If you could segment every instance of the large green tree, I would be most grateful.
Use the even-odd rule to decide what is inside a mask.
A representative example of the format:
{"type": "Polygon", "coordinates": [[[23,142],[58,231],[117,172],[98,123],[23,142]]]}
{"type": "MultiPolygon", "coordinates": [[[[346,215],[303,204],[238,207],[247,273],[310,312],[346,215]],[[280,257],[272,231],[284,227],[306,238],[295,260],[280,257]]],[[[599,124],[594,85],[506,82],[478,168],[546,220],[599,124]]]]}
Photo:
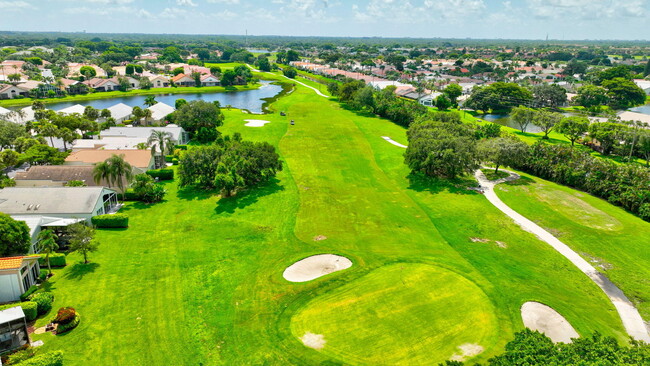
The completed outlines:
{"type": "Polygon", "coordinates": [[[481,140],[477,147],[480,158],[484,161],[493,163],[495,166],[495,173],[498,172],[499,167],[504,166],[515,166],[523,161],[528,155],[528,145],[519,139],[512,137],[499,137],[497,138],[481,140]]]}
{"type": "Polygon", "coordinates": [[[551,84],[543,83],[533,87],[533,94],[534,100],[539,106],[546,107],[558,107],[564,104],[567,100],[566,90],[560,86],[556,84],[551,84]]]}
{"type": "Polygon", "coordinates": [[[199,142],[204,143],[214,141],[219,135],[217,128],[223,124],[224,117],[220,110],[215,104],[199,100],[196,100],[181,106],[181,108],[175,112],[175,122],[195,137],[199,142]]]}
{"type": "Polygon", "coordinates": [[[526,132],[528,125],[534,121],[537,115],[537,111],[533,109],[522,106],[517,107],[513,108],[510,117],[519,127],[522,132],[526,132]]]}
{"type": "Polygon", "coordinates": [[[624,109],[644,104],[646,100],[646,94],[641,88],[632,81],[624,78],[615,78],[610,80],[606,80],[602,82],[602,86],[607,90],[607,94],[609,97],[609,106],[616,109],[624,109]]]}
{"type": "Polygon", "coordinates": [[[562,118],[556,127],[556,131],[564,135],[571,142],[571,146],[574,146],[576,140],[580,138],[588,131],[589,125],[589,121],[586,117],[574,116],[571,116],[562,118]]]}
{"type": "Polygon", "coordinates": [[[563,116],[562,114],[553,112],[545,111],[540,111],[536,113],[534,120],[535,125],[541,128],[544,133],[543,139],[549,139],[548,135],[557,124],[562,120],[563,116]]]}
{"type": "Polygon", "coordinates": [[[70,252],[76,252],[82,255],[84,259],[84,263],[89,263],[88,258],[88,254],[97,250],[99,245],[98,241],[94,240],[95,230],[83,223],[77,223],[69,226],[68,225],[69,248],[70,252]]]}
{"type": "Polygon", "coordinates": [[[581,87],[577,89],[577,94],[572,101],[574,104],[582,106],[590,110],[595,111],[599,110],[600,106],[607,104],[610,98],[607,96],[607,92],[604,88],[594,85],[589,84],[581,87]]]}
{"type": "Polygon", "coordinates": [[[23,221],[14,220],[11,216],[0,212],[0,257],[15,255],[22,255],[28,253],[31,242],[30,232],[27,224],[23,221]]]}

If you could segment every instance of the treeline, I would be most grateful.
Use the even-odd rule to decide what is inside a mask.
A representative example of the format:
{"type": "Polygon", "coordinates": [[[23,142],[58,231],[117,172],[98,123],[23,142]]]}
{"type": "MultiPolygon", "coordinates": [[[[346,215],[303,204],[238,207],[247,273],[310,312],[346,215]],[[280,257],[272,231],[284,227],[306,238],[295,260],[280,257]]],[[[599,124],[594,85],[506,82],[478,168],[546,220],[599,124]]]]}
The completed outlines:
{"type": "Polygon", "coordinates": [[[450,113],[440,113],[432,116],[434,120],[415,122],[409,128],[407,134],[409,145],[405,154],[405,162],[413,173],[448,179],[453,179],[473,172],[484,162],[489,162],[497,166],[508,166],[554,182],[575,188],[604,199],[637,215],[646,221],[650,221],[650,170],[641,166],[630,164],[617,164],[611,161],[593,157],[587,153],[578,151],[572,148],[558,145],[549,145],[541,141],[530,147],[513,135],[503,133],[493,124],[480,127],[461,123],[459,117],[449,118],[450,113]]]}
{"type": "MultiPolygon", "coordinates": [[[[527,329],[515,334],[515,339],[506,344],[504,353],[488,360],[487,365],[494,366],[527,365],[580,365],[585,366],[608,365],[646,365],[650,363],[650,344],[632,340],[629,346],[621,346],[613,337],[605,337],[596,332],[593,336],[574,339],[572,343],[554,343],[550,338],[538,332],[527,329]]],[[[447,361],[444,366],[462,366],[464,362],[454,361],[447,361]]]]}

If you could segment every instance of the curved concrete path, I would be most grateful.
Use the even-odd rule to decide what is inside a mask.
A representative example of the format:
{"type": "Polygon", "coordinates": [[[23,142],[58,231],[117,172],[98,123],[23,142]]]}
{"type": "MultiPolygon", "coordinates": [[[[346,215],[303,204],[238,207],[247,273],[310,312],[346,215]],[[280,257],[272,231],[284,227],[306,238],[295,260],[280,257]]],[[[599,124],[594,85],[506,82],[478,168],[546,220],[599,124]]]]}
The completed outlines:
{"type": "MultiPolygon", "coordinates": [[[[322,97],[329,98],[329,97],[321,92],[317,89],[313,87],[299,81],[298,80],[289,78],[283,75],[279,75],[289,80],[290,80],[315,91],[317,95],[321,96],[322,97]]],[[[260,72],[260,70],[254,68],[250,65],[246,64],[252,71],[256,72],[260,72]]],[[[277,76],[277,75],[270,72],[265,72],[268,74],[272,75],[277,76]]]]}
{"type": "Polygon", "coordinates": [[[650,336],[643,320],[638,311],[624,293],[603,274],[598,271],[590,264],[568,246],[559,240],[547,231],[515,211],[508,206],[499,199],[494,190],[495,185],[503,182],[515,180],[519,178],[517,174],[510,172],[511,176],[494,181],[489,181],[481,171],[477,169],[475,176],[479,182],[486,198],[496,207],[512,219],[521,227],[525,230],[532,233],[550,245],[557,251],[569,260],[593,281],[597,285],[603,290],[615,307],[627,332],[633,339],[640,340],[650,343],[650,336]]]}
{"type": "Polygon", "coordinates": [[[385,136],[382,136],[383,139],[392,144],[399,147],[403,148],[407,148],[407,146],[399,143],[393,140],[389,137],[385,136]]]}

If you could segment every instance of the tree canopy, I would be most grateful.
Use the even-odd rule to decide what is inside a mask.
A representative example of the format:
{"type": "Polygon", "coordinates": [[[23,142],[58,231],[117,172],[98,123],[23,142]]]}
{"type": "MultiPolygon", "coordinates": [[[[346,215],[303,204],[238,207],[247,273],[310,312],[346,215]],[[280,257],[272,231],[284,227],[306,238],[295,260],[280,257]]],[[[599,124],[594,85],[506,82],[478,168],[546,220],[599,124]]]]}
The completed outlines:
{"type": "Polygon", "coordinates": [[[215,104],[200,100],[196,100],[182,105],[174,114],[176,123],[182,127],[196,138],[199,142],[204,143],[214,141],[219,135],[217,128],[223,124],[224,117],[220,110],[215,104]]]}
{"type": "Polygon", "coordinates": [[[30,232],[27,224],[23,221],[14,220],[11,216],[0,212],[0,257],[26,254],[29,250],[31,242],[30,232]]]}

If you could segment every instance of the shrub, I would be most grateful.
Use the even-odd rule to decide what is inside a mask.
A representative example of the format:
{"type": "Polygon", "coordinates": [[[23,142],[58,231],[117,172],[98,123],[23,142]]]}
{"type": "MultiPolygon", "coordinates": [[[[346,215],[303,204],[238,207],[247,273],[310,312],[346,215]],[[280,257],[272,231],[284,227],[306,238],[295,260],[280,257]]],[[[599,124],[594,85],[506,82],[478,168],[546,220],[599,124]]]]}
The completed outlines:
{"type": "Polygon", "coordinates": [[[58,335],[59,334],[65,333],[77,327],[80,321],[80,316],[77,312],[71,321],[67,323],[63,324],[59,324],[56,331],[58,335]]]}
{"type": "Polygon", "coordinates": [[[174,145],[174,147],[175,149],[184,150],[184,151],[188,149],[188,145],[174,145]]]}
{"type": "MultiPolygon", "coordinates": [[[[166,180],[173,180],[174,178],[174,173],[173,169],[164,168],[162,169],[153,170],[149,170],[145,173],[155,179],[156,178],[157,178],[161,181],[166,180]]],[[[172,162],[173,158],[169,161],[172,162]]]]}
{"type": "Polygon", "coordinates": [[[27,320],[28,321],[34,320],[38,315],[37,307],[37,303],[30,301],[25,301],[18,303],[13,303],[0,306],[0,311],[8,309],[13,307],[20,306],[24,313],[27,320]]]}
{"type": "Polygon", "coordinates": [[[20,300],[22,301],[26,301],[30,296],[32,294],[39,289],[38,288],[38,287],[33,285],[23,294],[20,296],[20,300]]]}
{"type": "Polygon", "coordinates": [[[169,163],[173,161],[171,160],[175,157],[172,155],[166,155],[165,157],[165,161],[169,163]]]}
{"type": "Polygon", "coordinates": [[[55,351],[51,352],[38,355],[20,363],[19,366],[63,366],[63,355],[62,351],[55,351]]]}
{"type": "Polygon", "coordinates": [[[117,213],[115,214],[101,215],[93,217],[91,220],[94,225],[99,228],[128,228],[128,216],[125,214],[117,213]]]}
{"type": "Polygon", "coordinates": [[[9,365],[13,365],[31,358],[35,355],[35,348],[30,347],[16,352],[8,356],[7,360],[7,364],[9,365]]]}
{"type": "Polygon", "coordinates": [[[66,324],[72,322],[77,314],[75,309],[71,307],[63,307],[58,310],[56,315],[53,319],[52,321],[53,323],[62,324],[66,324]]]}
{"type": "Polygon", "coordinates": [[[173,159],[172,160],[172,164],[175,165],[179,165],[179,159],[175,158],[173,159]]]}
{"type": "Polygon", "coordinates": [[[51,310],[53,301],[54,301],[54,295],[48,292],[41,292],[33,295],[30,300],[37,304],[37,311],[39,315],[45,314],[51,310]]]}
{"type": "Polygon", "coordinates": [[[138,196],[134,191],[133,189],[127,189],[122,195],[122,199],[125,201],[139,201],[139,197],[138,196]]]}
{"type": "MultiPolygon", "coordinates": [[[[67,263],[66,262],[66,255],[63,253],[51,253],[49,257],[50,265],[52,267],[65,267],[67,263]]],[[[45,259],[45,254],[40,254],[39,263],[41,267],[48,265],[45,259]]]]}

